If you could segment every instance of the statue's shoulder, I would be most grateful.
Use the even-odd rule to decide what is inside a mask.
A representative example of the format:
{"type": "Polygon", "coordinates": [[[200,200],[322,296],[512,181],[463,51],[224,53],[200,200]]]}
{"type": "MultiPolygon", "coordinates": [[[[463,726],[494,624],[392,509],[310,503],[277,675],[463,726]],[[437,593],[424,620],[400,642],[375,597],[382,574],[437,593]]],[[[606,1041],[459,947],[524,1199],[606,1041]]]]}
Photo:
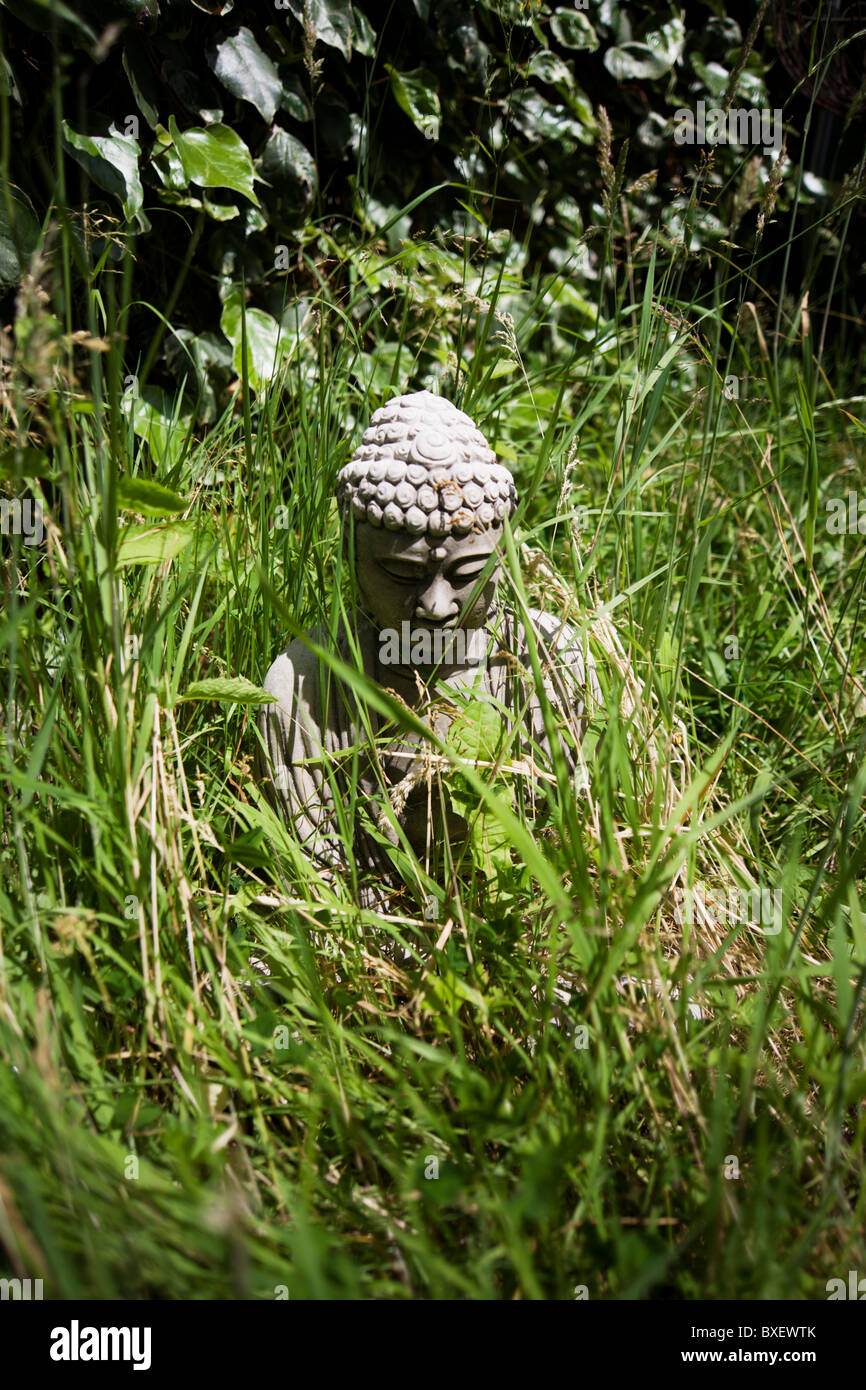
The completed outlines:
{"type": "Polygon", "coordinates": [[[575,636],[575,632],[571,625],[555,616],[543,610],[529,608],[529,613],[534,629],[547,639],[552,640],[559,638],[566,646],[575,636]]]}
{"type": "MultiPolygon", "coordinates": [[[[293,703],[297,697],[310,701],[320,687],[328,668],[319,655],[302,638],[294,638],[271,664],[263,683],[264,689],[284,703],[293,703]]],[[[326,650],[334,650],[344,661],[350,658],[351,642],[343,620],[337,626],[336,642],[325,625],[318,625],[308,630],[306,636],[309,641],[326,650]]],[[[355,625],[354,637],[359,641],[363,662],[367,665],[372,649],[372,630],[367,623],[358,621],[355,625]]]]}
{"type": "MultiPolygon", "coordinates": [[[[263,688],[283,702],[291,702],[300,686],[307,689],[318,682],[319,659],[305,642],[298,638],[289,642],[287,646],[273,661],[264,679],[263,688]]],[[[310,629],[306,636],[320,645],[323,635],[320,627],[310,629]]]]}
{"type": "MultiPolygon", "coordinates": [[[[567,680],[575,683],[581,690],[588,687],[597,700],[601,699],[595,662],[584,632],[571,624],[543,610],[528,608],[528,614],[536,637],[541,639],[552,664],[567,680]]],[[[522,623],[517,623],[517,641],[518,653],[525,661],[529,661],[525,630],[522,623]]]]}
{"type": "MultiPolygon", "coordinates": [[[[534,634],[541,638],[546,646],[558,652],[581,652],[583,646],[578,631],[569,623],[543,610],[531,607],[527,610],[534,634]]],[[[516,625],[518,644],[521,650],[526,650],[526,635],[523,623],[519,621],[516,625]]]]}

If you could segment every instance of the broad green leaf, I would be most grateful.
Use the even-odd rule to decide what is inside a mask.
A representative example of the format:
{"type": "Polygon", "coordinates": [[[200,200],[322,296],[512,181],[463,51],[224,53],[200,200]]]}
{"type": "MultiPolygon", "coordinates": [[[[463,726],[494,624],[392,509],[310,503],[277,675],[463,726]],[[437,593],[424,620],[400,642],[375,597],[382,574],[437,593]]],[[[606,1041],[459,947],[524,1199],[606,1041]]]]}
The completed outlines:
{"type": "MultiPolygon", "coordinates": [[[[275,377],[284,357],[290,355],[298,340],[289,333],[271,315],[259,309],[246,308],[247,372],[251,384],[256,391],[275,377]]],[[[241,308],[241,291],[235,289],[225,302],[221,318],[221,329],[233,344],[233,363],[238,375],[242,376],[243,330],[241,308]]]]}
{"type": "Polygon", "coordinates": [[[632,42],[608,49],[604,56],[604,65],[617,81],[655,78],[662,75],[667,69],[668,65],[654,54],[646,44],[638,42],[632,42]]]}
{"type": "Polygon", "coordinates": [[[75,131],[63,120],[62,125],[64,144],[71,154],[100,188],[116,197],[121,202],[127,222],[135,218],[142,224],[143,190],[139,173],[140,146],[138,140],[119,133],[112,124],[107,135],[88,136],[75,131]]]}
{"type": "Polygon", "coordinates": [[[433,86],[435,79],[426,69],[420,68],[402,74],[390,64],[384,64],[390,78],[391,89],[398,104],[427,139],[438,140],[441,120],[441,109],[438,95],[433,86]]]}
{"type": "Polygon", "coordinates": [[[259,203],[253,187],[254,169],[249,149],[235,132],[225,125],[214,125],[208,128],[192,128],[180,133],[173,116],[169,120],[169,130],[181,160],[187,179],[204,187],[228,188],[241,193],[257,207],[259,203]]]}
{"type": "Polygon", "coordinates": [[[430,974],[427,979],[425,992],[421,1001],[422,1010],[452,1014],[457,1013],[464,1004],[468,1004],[478,1011],[485,1020],[489,1015],[489,1003],[478,990],[466,982],[452,969],[442,965],[439,974],[430,974]]]}
{"type": "MultiPolygon", "coordinates": [[[[481,699],[470,697],[451,725],[448,741],[457,755],[469,763],[480,764],[479,771],[487,782],[500,789],[506,803],[510,797],[509,786],[503,776],[496,776],[490,766],[501,753],[504,731],[501,717],[491,704],[481,699]]],[[[470,838],[475,861],[485,874],[504,873],[510,866],[510,839],[507,831],[494,815],[481,805],[480,798],[460,772],[452,770],[444,780],[448,797],[454,810],[473,825],[470,838]]]]}
{"type": "Polygon", "coordinates": [[[337,48],[347,60],[352,56],[352,7],[349,0],[288,0],[289,7],[297,20],[303,25],[305,21],[305,11],[316,40],[328,46],[337,48]]]}
{"type": "Polygon", "coordinates": [[[710,96],[716,99],[723,97],[727,89],[730,75],[728,69],[715,62],[705,63],[698,53],[689,53],[689,60],[695,72],[704,84],[710,96]]]}
{"type": "Polygon", "coordinates": [[[283,81],[280,109],[296,120],[303,123],[311,120],[313,115],[312,108],[306,95],[303,90],[299,81],[293,77],[288,77],[283,81]]]}
{"type": "Polygon", "coordinates": [[[586,14],[576,10],[562,7],[556,9],[551,20],[551,31],[559,43],[571,49],[594,51],[599,47],[599,39],[586,14]]]}
{"type": "Polygon", "coordinates": [[[191,683],[179,698],[178,702],[216,700],[251,705],[261,705],[274,702],[276,698],[243,676],[205,679],[191,683]]]}
{"type": "Polygon", "coordinates": [[[276,68],[270,57],[264,52],[249,29],[241,27],[236,34],[217,45],[215,57],[211,65],[217,78],[232,95],[255,106],[266,122],[271,123],[282,98],[282,84],[276,68]]]}
{"type": "Polygon", "coordinates": [[[571,87],[574,80],[571,71],[563,60],[548,50],[542,50],[534,53],[527,67],[527,76],[534,77],[543,82],[551,85],[571,87]]]}
{"type": "Polygon", "coordinates": [[[6,197],[0,192],[0,284],[5,285],[17,284],[21,279],[22,259],[26,260],[35,250],[39,242],[40,232],[39,225],[27,204],[13,195],[11,188],[6,185],[12,212],[12,220],[9,219],[6,197]]]}
{"type": "Polygon", "coordinates": [[[535,141],[554,140],[567,148],[578,142],[587,143],[593,139],[592,127],[584,124],[563,105],[550,103],[533,87],[513,92],[511,100],[511,109],[514,123],[527,139],[535,141]]]}
{"type": "MultiPolygon", "coordinates": [[[[264,311],[254,308],[247,311],[246,331],[248,356],[248,376],[254,388],[259,389],[277,374],[281,358],[290,352],[289,341],[277,321],[264,311]]],[[[242,345],[240,338],[234,347],[233,362],[236,369],[241,375],[242,345]]]]}
{"type": "Polygon", "coordinates": [[[157,93],[156,84],[149,64],[143,51],[134,45],[123,47],[122,64],[137,104],[150,128],[155,130],[158,124],[157,93]]]}
{"type": "Polygon", "coordinates": [[[138,512],[144,515],[172,515],[185,509],[188,502],[170,489],[154,481],[135,477],[123,477],[117,483],[117,501],[121,508],[138,512]]]}
{"type": "Polygon", "coordinates": [[[315,160],[301,141],[282,129],[276,128],[265,146],[259,165],[260,176],[275,190],[303,209],[314,199],[318,190],[318,179],[315,160]]]}
{"type": "Polygon", "coordinates": [[[491,762],[495,760],[503,735],[502,720],[497,712],[490,704],[478,699],[470,699],[451,725],[449,742],[459,756],[470,761],[491,762]]]}
{"type": "MultiPolygon", "coordinates": [[[[231,221],[240,216],[240,209],[233,205],[217,204],[205,197],[202,204],[208,215],[216,221],[221,222],[231,221]]],[[[195,200],[187,199],[189,205],[195,205],[195,200]]]]}
{"type": "Polygon", "coordinates": [[[222,389],[228,385],[232,372],[232,349],[220,333],[196,333],[184,328],[176,328],[172,338],[166,342],[165,355],[168,369],[179,386],[186,383],[185,398],[195,405],[196,419],[208,423],[213,422],[219,414],[218,397],[222,389]]]}
{"type": "Polygon", "coordinates": [[[147,388],[144,395],[140,397],[129,392],[124,394],[121,407],[124,413],[131,416],[133,432],[146,441],[157,464],[170,468],[181,459],[185,447],[188,428],[188,421],[182,417],[175,418],[173,403],[165,393],[155,388],[147,388]]]}
{"type": "Polygon", "coordinates": [[[0,92],[11,97],[21,105],[21,98],[13,68],[4,54],[0,53],[0,92]]]}
{"type": "Polygon", "coordinates": [[[634,79],[651,79],[663,76],[680,60],[685,44],[685,29],[682,20],[675,18],[657,30],[647,35],[644,42],[629,42],[610,48],[604,55],[605,66],[618,81],[634,79]]]}
{"type": "Polygon", "coordinates": [[[351,11],[352,20],[351,35],[351,41],[354,51],[368,57],[374,56],[376,49],[376,33],[363,11],[358,7],[352,6],[351,11]]]}
{"type": "Polygon", "coordinates": [[[179,153],[174,144],[164,145],[151,157],[151,164],[165,188],[178,193],[186,192],[189,186],[189,180],[179,153]]]}
{"type": "Polygon", "coordinates": [[[121,567],[137,564],[158,564],[173,558],[188,546],[196,536],[197,524],[192,519],[162,524],[134,523],[122,528],[118,534],[117,565],[121,567]]]}
{"type": "Polygon", "coordinates": [[[741,47],[742,41],[742,32],[736,20],[728,16],[716,17],[708,17],[703,26],[703,34],[711,43],[713,52],[720,56],[732,49],[741,47]]]}

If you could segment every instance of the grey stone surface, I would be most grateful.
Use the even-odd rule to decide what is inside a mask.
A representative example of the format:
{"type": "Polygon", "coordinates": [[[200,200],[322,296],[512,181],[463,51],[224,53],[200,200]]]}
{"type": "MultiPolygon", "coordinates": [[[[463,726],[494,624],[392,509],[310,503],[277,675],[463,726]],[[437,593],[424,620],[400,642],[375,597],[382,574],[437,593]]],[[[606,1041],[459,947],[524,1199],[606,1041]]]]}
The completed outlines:
{"type": "Polygon", "coordinates": [[[405,531],[415,535],[465,535],[479,526],[488,526],[513,513],[517,498],[512,473],[496,461],[496,456],[470,417],[442,398],[424,391],[398,397],[376,411],[355,455],[338,475],[338,493],[344,505],[350,507],[356,519],[392,531],[405,531]]]}

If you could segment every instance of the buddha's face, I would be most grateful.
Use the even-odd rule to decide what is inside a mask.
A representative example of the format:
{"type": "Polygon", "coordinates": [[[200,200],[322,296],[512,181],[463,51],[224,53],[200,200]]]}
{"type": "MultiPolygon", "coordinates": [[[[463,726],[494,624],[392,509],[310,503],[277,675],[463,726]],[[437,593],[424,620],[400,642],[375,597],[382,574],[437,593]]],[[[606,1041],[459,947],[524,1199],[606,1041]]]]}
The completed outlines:
{"type": "Polygon", "coordinates": [[[365,521],[355,526],[355,538],[358,582],[366,611],[381,630],[400,630],[401,624],[408,621],[413,631],[463,628],[467,633],[484,627],[493,603],[500,570],[495,564],[473,599],[477,583],[489,560],[497,550],[503,534],[503,526],[496,525],[465,536],[427,537],[376,527],[365,521]]]}

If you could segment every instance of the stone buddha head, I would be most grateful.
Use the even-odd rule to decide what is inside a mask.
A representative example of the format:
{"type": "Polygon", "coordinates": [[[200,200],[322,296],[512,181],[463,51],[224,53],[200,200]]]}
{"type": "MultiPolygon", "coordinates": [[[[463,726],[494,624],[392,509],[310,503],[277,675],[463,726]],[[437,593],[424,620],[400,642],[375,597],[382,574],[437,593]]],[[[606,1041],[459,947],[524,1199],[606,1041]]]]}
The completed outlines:
{"type": "Polygon", "coordinates": [[[401,669],[461,668],[476,663],[482,644],[480,640],[494,604],[500,567],[488,565],[502,539],[505,517],[513,514],[517,499],[512,473],[498,463],[484,436],[465,413],[427,390],[394,398],[376,411],[356,453],[338,475],[338,493],[346,522],[350,513],[354,523],[356,578],[364,609],[381,634],[396,634],[399,648],[383,663],[401,669]]]}

